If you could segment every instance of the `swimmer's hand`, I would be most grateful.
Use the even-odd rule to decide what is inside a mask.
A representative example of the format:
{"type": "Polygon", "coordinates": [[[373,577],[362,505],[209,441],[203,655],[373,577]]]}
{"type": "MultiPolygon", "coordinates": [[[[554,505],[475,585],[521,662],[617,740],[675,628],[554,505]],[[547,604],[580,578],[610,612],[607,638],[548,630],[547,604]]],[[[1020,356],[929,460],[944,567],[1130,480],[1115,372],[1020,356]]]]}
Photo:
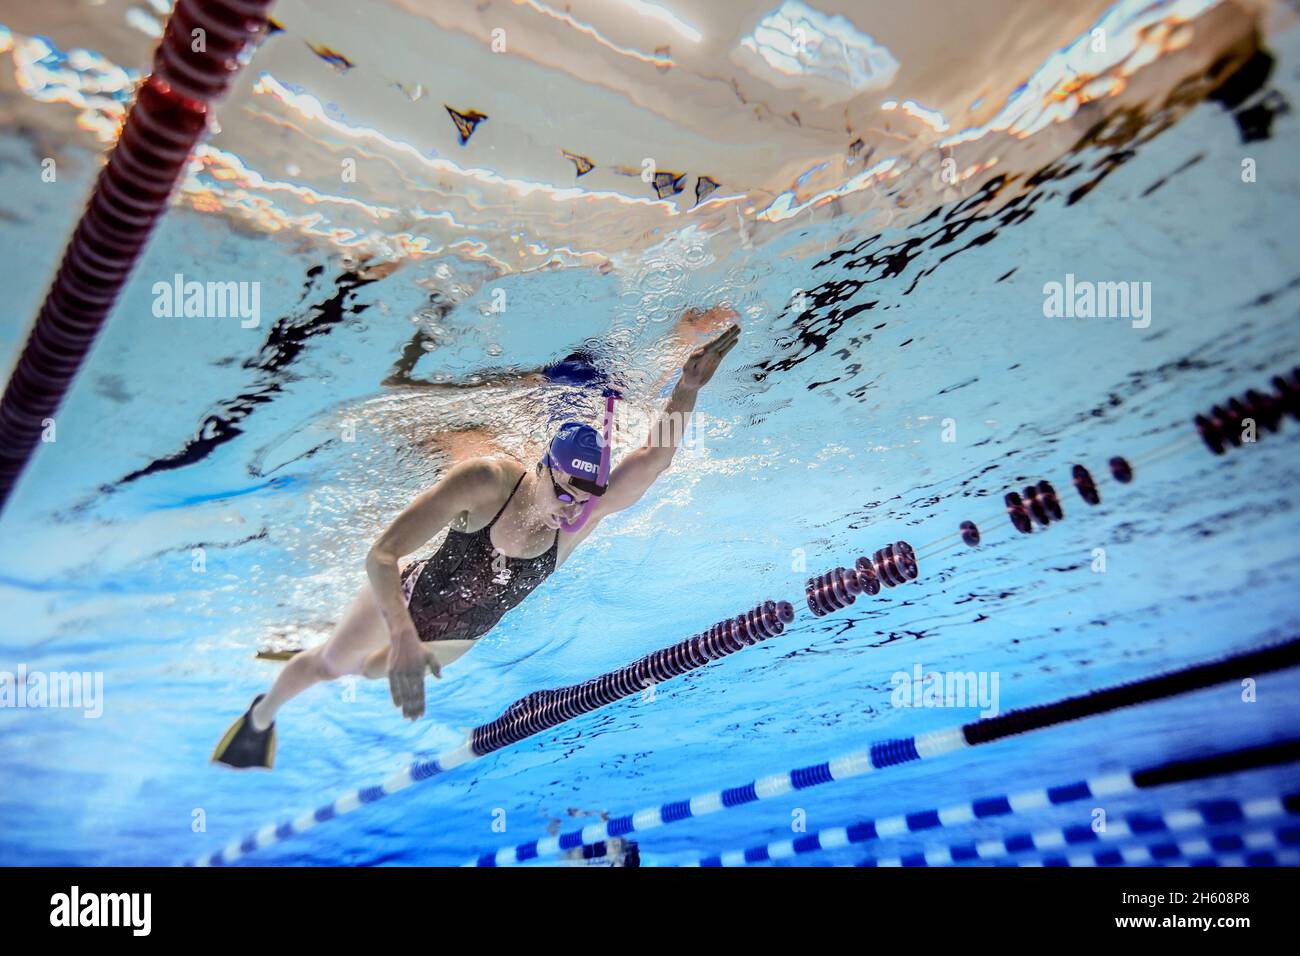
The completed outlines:
{"type": "MultiPolygon", "coordinates": [[[[737,343],[740,333],[740,325],[733,323],[716,338],[693,352],[684,365],[679,383],[680,387],[697,390],[711,380],[724,357],[737,343]]],[[[731,315],[735,319],[738,315],[732,310],[731,315]]]]}
{"type": "Polygon", "coordinates": [[[432,654],[419,640],[413,625],[394,633],[388,655],[388,674],[393,704],[401,709],[404,717],[415,720],[425,713],[425,673],[432,672],[435,677],[440,677],[440,669],[432,654]]]}

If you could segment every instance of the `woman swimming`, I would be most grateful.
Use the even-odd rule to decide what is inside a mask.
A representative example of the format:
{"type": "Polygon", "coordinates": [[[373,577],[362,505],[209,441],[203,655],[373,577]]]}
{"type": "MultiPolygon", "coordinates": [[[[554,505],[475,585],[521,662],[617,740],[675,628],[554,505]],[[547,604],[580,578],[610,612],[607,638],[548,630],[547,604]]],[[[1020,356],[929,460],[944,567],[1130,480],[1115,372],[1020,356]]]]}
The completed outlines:
{"type": "Polygon", "coordinates": [[[646,442],[609,471],[609,442],[588,425],[567,422],[554,437],[542,459],[531,470],[504,459],[476,458],[454,465],[432,488],[418,496],[377,540],[366,558],[368,580],[327,642],[292,657],[266,695],[259,695],[220,740],[212,759],[236,767],[272,767],[275,750],[275,716],[284,703],[320,681],[356,674],[373,679],[388,675],[393,703],[411,720],[425,713],[425,674],[437,677],[560,566],[606,516],[634,505],[670,465],[696,403],[699,389],[711,380],[720,363],[739,339],[739,326],[734,324],[690,355],[666,405],[652,425],[646,442]],[[432,557],[403,566],[398,563],[446,527],[448,536],[432,557]]]}

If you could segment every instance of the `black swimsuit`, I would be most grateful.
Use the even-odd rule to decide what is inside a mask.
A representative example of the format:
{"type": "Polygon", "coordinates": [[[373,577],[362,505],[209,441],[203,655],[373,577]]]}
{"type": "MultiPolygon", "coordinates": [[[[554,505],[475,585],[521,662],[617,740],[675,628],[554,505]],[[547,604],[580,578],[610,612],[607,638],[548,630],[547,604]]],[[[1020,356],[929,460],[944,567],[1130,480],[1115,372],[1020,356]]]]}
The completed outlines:
{"type": "Polygon", "coordinates": [[[504,555],[491,543],[491,529],[509,504],[523,479],[522,474],[506,502],[487,525],[470,534],[450,529],[442,545],[431,557],[414,562],[403,570],[401,577],[404,595],[421,641],[477,639],[491,630],[506,613],[520,603],[555,570],[558,546],[558,530],[551,548],[534,558],[517,558],[504,555]]]}

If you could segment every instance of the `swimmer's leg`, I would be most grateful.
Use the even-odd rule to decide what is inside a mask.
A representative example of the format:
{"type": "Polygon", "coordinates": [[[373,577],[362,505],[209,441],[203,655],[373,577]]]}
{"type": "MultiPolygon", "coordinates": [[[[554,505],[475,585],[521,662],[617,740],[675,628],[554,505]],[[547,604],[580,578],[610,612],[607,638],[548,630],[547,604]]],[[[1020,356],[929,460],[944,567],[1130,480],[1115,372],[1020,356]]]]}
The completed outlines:
{"type": "MultiPolygon", "coordinates": [[[[432,662],[439,670],[461,657],[475,644],[474,640],[443,640],[425,643],[425,649],[432,662]]],[[[389,647],[386,645],[372,653],[363,664],[360,672],[366,679],[379,679],[387,676],[387,670],[389,647]]]]}
{"type": "MultiPolygon", "coordinates": [[[[213,760],[239,768],[272,766],[275,752],[275,715],[284,703],[319,682],[353,674],[380,677],[386,674],[390,639],[388,629],[368,584],[362,588],[329,639],[323,644],[297,654],[288,661],[269,692],[256,698],[247,712],[235,721],[217,745],[213,760]]],[[[431,662],[439,669],[464,654],[475,642],[456,640],[426,645],[431,662]]]]}
{"type": "Polygon", "coordinates": [[[367,583],[361,589],[330,637],[326,642],[296,655],[285,664],[271,689],[252,709],[253,728],[261,730],[269,726],[284,703],[318,683],[351,674],[360,674],[367,659],[378,650],[387,651],[390,639],[388,629],[370,587],[367,583]]]}

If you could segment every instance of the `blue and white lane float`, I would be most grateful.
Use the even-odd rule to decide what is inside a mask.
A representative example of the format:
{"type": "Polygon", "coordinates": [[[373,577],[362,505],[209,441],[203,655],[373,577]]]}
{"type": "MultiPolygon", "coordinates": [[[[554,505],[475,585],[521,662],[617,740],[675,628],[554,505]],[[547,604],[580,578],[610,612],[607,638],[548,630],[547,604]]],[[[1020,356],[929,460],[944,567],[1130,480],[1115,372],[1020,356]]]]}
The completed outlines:
{"type": "Polygon", "coordinates": [[[229,844],[221,850],[186,864],[196,866],[218,866],[232,863],[258,850],[281,842],[312,829],[319,825],[423,781],[444,773],[477,758],[468,741],[432,759],[416,761],[379,784],[349,791],[331,802],[303,813],[294,819],[267,825],[247,837],[229,844]]]}
{"type": "Polygon", "coordinates": [[[936,757],[969,747],[962,733],[963,728],[959,726],[900,740],[887,740],[872,744],[868,749],[847,754],[823,763],[761,778],[744,785],[643,809],[630,814],[576,830],[482,855],[463,865],[481,867],[506,866],[552,856],[612,838],[645,831],[682,820],[701,817],[757,801],[769,799],[825,783],[849,779],[904,763],[936,757]]]}
{"type": "Polygon", "coordinates": [[[1048,856],[1040,859],[1008,861],[1009,865],[1023,867],[1066,867],[1083,868],[1121,866],[1187,866],[1262,867],[1295,866],[1300,860],[1300,825],[1270,830],[1258,830],[1155,844],[1112,847],[1090,853],[1048,856]]]}
{"type": "MultiPolygon", "coordinates": [[[[910,854],[869,857],[854,865],[864,868],[908,868],[995,863],[1000,866],[1029,867],[1181,866],[1213,866],[1217,865],[1262,866],[1279,865],[1261,858],[1277,850],[1300,855],[1300,825],[1293,824],[1272,829],[1257,829],[1206,836],[1088,849],[1076,848],[1067,853],[1042,848],[1042,855],[1035,856],[1022,851],[1013,856],[999,846],[1000,841],[986,841],[994,845],[986,848],[987,855],[967,856],[972,849],[981,848],[981,844],[957,845],[910,854]]],[[[1116,840],[1120,838],[1106,834],[1105,839],[1116,840]]]]}
{"type": "MultiPolygon", "coordinates": [[[[836,827],[775,842],[706,856],[680,865],[706,867],[733,867],[789,859],[809,853],[847,848],[857,844],[910,836],[1088,800],[1126,797],[1154,787],[1280,765],[1300,762],[1300,737],[1276,743],[1098,776],[1061,785],[985,797],[939,809],[928,809],[836,827]]],[[[1183,817],[1171,815],[1176,828],[1250,822],[1300,810],[1300,792],[1240,804],[1232,800],[1207,802],[1183,817]]],[[[938,847],[907,857],[912,865],[943,866],[980,859],[979,854],[968,857],[966,848],[938,847]]],[[[1125,820],[1138,831],[1159,831],[1170,823],[1158,815],[1131,814],[1125,820]]],[[[1026,850],[1038,846],[1029,835],[986,841],[984,851],[1003,854],[1027,838],[1026,850]]],[[[1090,827],[1074,827],[1058,832],[1063,841],[1097,838],[1090,827]]]]}
{"type": "Polygon", "coordinates": [[[484,867],[505,866],[556,855],[588,844],[710,814],[835,781],[844,780],[907,763],[924,760],[1031,731],[1204,688],[1220,683],[1288,668],[1300,663],[1300,639],[1294,638],[1280,644],[1038,706],[1014,710],[1001,715],[908,738],[881,741],[829,761],[761,778],[744,784],[646,808],[573,831],[482,854],[462,865],[484,867]]]}
{"type": "MultiPolygon", "coordinates": [[[[1098,833],[1090,824],[1012,834],[1001,838],[928,847],[919,852],[889,857],[868,857],[857,866],[901,867],[965,865],[983,862],[997,862],[1001,865],[1036,865],[1030,862],[1018,862],[1022,855],[1039,853],[1040,865],[1056,865],[1047,861],[1059,858],[1074,859],[1079,852],[1100,844],[1175,835],[1181,832],[1239,824],[1257,824],[1286,816],[1300,817],[1300,791],[1241,802],[1230,798],[1205,801],[1192,807],[1169,811],[1145,811],[1111,821],[1098,833]]],[[[1149,852],[1152,862],[1177,854],[1163,849],[1167,844],[1149,844],[1139,849],[1149,852]]],[[[1282,827],[1300,843],[1300,824],[1282,827]]],[[[1091,852],[1099,862],[1115,847],[1104,847],[1091,852]]],[[[1221,837],[1209,838],[1206,853],[1213,851],[1221,837]]]]}
{"type": "MultiPolygon", "coordinates": [[[[1100,833],[1087,824],[1020,832],[997,838],[929,846],[911,853],[867,857],[855,866],[890,868],[953,866],[993,863],[1000,865],[1055,865],[1064,851],[1066,859],[1075,859],[1079,852],[1105,844],[1175,835],[1192,830],[1259,824],[1285,817],[1300,817],[1300,790],[1295,792],[1243,801],[1227,798],[1204,801],[1192,807],[1168,811],[1136,812],[1109,822],[1100,833]],[[1021,859],[1033,853],[1041,854],[1037,863],[1021,859]]],[[[1176,857],[1177,853],[1165,849],[1166,844],[1150,844],[1130,852],[1139,856],[1144,848],[1156,863],[1165,856],[1176,857]]],[[[1225,852],[1232,848],[1230,836],[1209,837],[1205,854],[1220,848],[1225,852]]],[[[1278,829],[1279,835],[1285,831],[1291,845],[1300,846],[1300,823],[1278,829]]],[[[1107,847],[1092,851],[1101,866],[1115,847],[1107,847]]],[[[642,855],[642,866],[678,866],[642,855]]],[[[827,830],[818,835],[823,843],[837,831],[827,830]]],[[[696,860],[683,866],[699,866],[696,860]]],[[[1093,865],[1073,863],[1064,865],[1093,865]]]]}
{"type": "MultiPolygon", "coordinates": [[[[908,853],[867,857],[855,865],[859,867],[902,868],[972,865],[989,862],[1004,866],[1109,865],[1116,847],[1101,845],[1171,836],[1188,831],[1259,824],[1285,817],[1300,818],[1300,790],[1285,794],[1242,801],[1226,798],[1204,801],[1192,807],[1166,811],[1139,811],[1109,822],[1100,832],[1085,824],[1014,833],[1003,837],[930,846],[908,853]],[[1080,863],[1086,851],[1091,851],[1092,863],[1080,863]]],[[[1146,862],[1154,866],[1168,859],[1173,866],[1180,852],[1199,857],[1241,849],[1236,835],[1222,834],[1180,842],[1155,843],[1119,849],[1129,863],[1147,853],[1146,862]]],[[[1300,847],[1300,823],[1278,828],[1277,835],[1288,846],[1300,847]]],[[[642,855],[642,866],[699,866],[699,862],[679,864],[642,855]]],[[[827,830],[818,835],[824,842],[832,831],[827,830]]]]}
{"type": "Polygon", "coordinates": [[[1169,863],[1144,864],[1139,861],[1125,865],[1183,866],[1238,868],[1268,867],[1272,868],[1295,867],[1300,864],[1300,851],[1289,847],[1280,849],[1276,852],[1254,852],[1243,854],[1229,854],[1219,857],[1212,857],[1191,861],[1176,861],[1169,863]]]}

